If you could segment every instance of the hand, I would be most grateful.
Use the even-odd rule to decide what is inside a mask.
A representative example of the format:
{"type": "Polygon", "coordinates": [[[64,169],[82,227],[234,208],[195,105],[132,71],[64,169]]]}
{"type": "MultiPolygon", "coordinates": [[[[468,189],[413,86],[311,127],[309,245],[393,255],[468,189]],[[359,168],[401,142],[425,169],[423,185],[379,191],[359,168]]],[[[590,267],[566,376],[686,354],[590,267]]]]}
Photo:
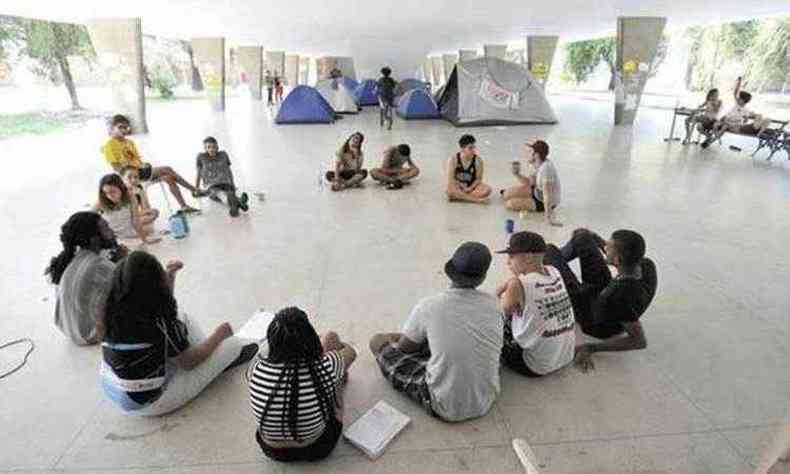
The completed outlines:
{"type": "Polygon", "coordinates": [[[226,322],[219,325],[215,331],[215,333],[223,340],[227,339],[233,336],[234,332],[230,324],[226,322]]]}
{"type": "Polygon", "coordinates": [[[595,370],[595,366],[592,357],[592,353],[586,345],[576,346],[574,361],[575,366],[582,372],[585,373],[595,370]]]}
{"type": "Polygon", "coordinates": [[[343,185],[342,182],[338,181],[334,181],[336,182],[333,182],[332,187],[331,187],[333,191],[339,191],[343,189],[343,185]]]}
{"type": "Polygon", "coordinates": [[[505,282],[497,287],[496,290],[496,296],[499,298],[501,298],[502,294],[506,291],[508,284],[509,283],[505,282]]]}
{"type": "Polygon", "coordinates": [[[114,257],[116,261],[125,258],[130,252],[129,248],[125,245],[123,244],[119,244],[116,248],[114,252],[114,257]]]}
{"type": "Polygon", "coordinates": [[[182,261],[178,260],[172,260],[168,261],[165,268],[168,273],[174,274],[182,269],[183,269],[184,265],[182,261]]]}

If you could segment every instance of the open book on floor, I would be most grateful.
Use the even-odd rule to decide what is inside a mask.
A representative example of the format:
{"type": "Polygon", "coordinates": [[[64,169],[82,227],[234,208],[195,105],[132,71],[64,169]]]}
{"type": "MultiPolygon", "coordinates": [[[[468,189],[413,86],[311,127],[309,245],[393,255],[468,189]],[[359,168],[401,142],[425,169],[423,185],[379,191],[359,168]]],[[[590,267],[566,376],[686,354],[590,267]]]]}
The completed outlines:
{"type": "Polygon", "coordinates": [[[388,445],[411,421],[409,417],[400,412],[384,401],[380,401],[346,429],[344,435],[349,442],[361,450],[370,458],[375,460],[382,454],[388,445]]]}

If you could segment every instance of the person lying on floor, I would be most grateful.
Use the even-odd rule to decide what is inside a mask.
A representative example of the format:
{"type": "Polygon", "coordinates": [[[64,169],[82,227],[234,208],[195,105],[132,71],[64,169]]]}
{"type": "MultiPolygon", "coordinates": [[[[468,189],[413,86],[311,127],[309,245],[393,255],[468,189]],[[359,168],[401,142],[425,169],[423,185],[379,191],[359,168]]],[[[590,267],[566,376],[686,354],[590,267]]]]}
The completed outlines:
{"type": "Polygon", "coordinates": [[[616,230],[607,241],[587,229],[577,229],[568,243],[560,249],[553,245],[547,247],[544,263],[555,267],[562,276],[573,305],[575,318],[583,333],[603,341],[582,344],[576,347],[576,362],[584,371],[594,368],[591,355],[597,352],[641,350],[647,347],[647,340],[640,319],[654,298],[657,287],[657,275],[655,263],[645,256],[646,246],[644,239],[639,233],[631,230],[616,230]],[[569,267],[569,262],[578,258],[581,271],[581,282],[569,267]],[[617,268],[617,276],[612,277],[608,264],[617,268]]]}
{"type": "Polygon", "coordinates": [[[225,371],[250,361],[258,351],[258,344],[244,344],[235,336],[229,323],[220,324],[207,338],[195,320],[179,313],[177,302],[173,294],[176,276],[184,265],[179,261],[170,261],[164,269],[154,256],[142,251],[134,251],[118,263],[113,274],[113,284],[107,303],[105,324],[106,330],[102,345],[101,383],[105,394],[124,414],[142,416],[159,416],[179,409],[197,396],[215,379],[225,371]]]}
{"type": "Polygon", "coordinates": [[[414,308],[404,325],[401,333],[377,334],[371,340],[369,345],[382,373],[397,391],[403,392],[419,404],[430,414],[446,421],[460,421],[483,416],[488,412],[500,392],[499,359],[502,348],[503,322],[494,297],[476,289],[484,281],[491,262],[491,253],[485,245],[477,242],[466,242],[459,247],[445,266],[445,272],[452,282],[451,287],[436,295],[421,300],[414,308]]]}
{"type": "Polygon", "coordinates": [[[524,177],[521,173],[520,163],[514,161],[513,168],[513,174],[520,183],[516,186],[500,191],[507,209],[515,211],[524,211],[544,213],[547,223],[556,226],[563,225],[554,218],[554,211],[560,202],[562,189],[558,173],[553,162],[548,159],[549,151],[549,145],[540,139],[534,142],[525,144],[529,163],[535,172],[524,177]]]}
{"type": "Polygon", "coordinates": [[[249,209],[248,204],[249,200],[248,195],[244,192],[238,195],[233,176],[230,159],[227,152],[219,150],[217,139],[210,136],[203,140],[204,151],[198,154],[196,160],[197,176],[195,188],[201,190],[201,182],[208,192],[211,199],[218,202],[222,202],[220,195],[224,196],[229,209],[230,217],[237,217],[240,209],[246,213],[249,209]]]}
{"type": "Polygon", "coordinates": [[[305,312],[293,306],[279,311],[268,327],[267,336],[269,351],[267,356],[259,356],[251,368],[249,380],[249,396],[257,427],[255,437],[263,453],[268,457],[281,462],[304,461],[315,461],[326,458],[334,449],[342,433],[343,413],[342,392],[346,376],[357,356],[354,348],[342,342],[336,333],[330,332],[320,339],[305,312]]]}
{"type": "Polygon", "coordinates": [[[389,147],[385,149],[381,167],[372,169],[370,173],[372,179],[386,185],[388,189],[400,189],[411,180],[417,177],[420,171],[411,158],[411,148],[406,144],[401,144],[396,147],[389,147]]]}
{"type": "Polygon", "coordinates": [[[340,191],[344,189],[361,186],[362,182],[368,176],[368,172],[363,168],[364,160],[364,154],[362,149],[362,145],[364,141],[364,135],[359,132],[355,132],[348,138],[336,153],[335,167],[334,171],[328,171],[325,176],[327,180],[332,183],[331,189],[334,191],[340,191]]]}
{"type": "Polygon", "coordinates": [[[60,237],[63,249],[58,255],[52,258],[45,274],[56,287],[55,324],[71,341],[78,345],[94,344],[102,340],[104,333],[105,310],[108,296],[112,286],[112,277],[115,266],[114,262],[126,255],[129,249],[117,243],[114,233],[98,213],[82,211],[74,214],[62,225],[60,237]]]}
{"type": "Polygon", "coordinates": [[[484,160],[477,155],[476,139],[471,135],[462,135],[459,141],[460,151],[451,156],[446,163],[447,183],[445,192],[449,201],[470,202],[484,204],[489,202],[489,196],[491,192],[491,187],[483,182],[484,176],[484,160]]]}
{"type": "Polygon", "coordinates": [[[542,235],[530,232],[519,232],[512,235],[507,248],[496,253],[508,254],[508,267],[511,273],[507,281],[496,289],[504,317],[504,341],[501,360],[504,365],[527,377],[540,377],[559,370],[573,361],[575,345],[574,317],[573,308],[562,278],[557,269],[543,263],[547,247],[542,235]]]}

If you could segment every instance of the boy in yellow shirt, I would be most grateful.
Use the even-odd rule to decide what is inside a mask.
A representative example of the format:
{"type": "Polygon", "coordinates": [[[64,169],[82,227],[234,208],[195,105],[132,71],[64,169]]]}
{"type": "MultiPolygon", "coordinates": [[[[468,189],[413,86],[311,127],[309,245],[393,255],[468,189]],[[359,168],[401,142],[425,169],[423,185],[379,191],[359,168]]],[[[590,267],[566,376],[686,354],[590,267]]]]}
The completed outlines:
{"type": "Polygon", "coordinates": [[[187,213],[195,213],[199,210],[187,205],[179,189],[179,185],[189,190],[194,197],[201,197],[206,194],[199,191],[176,172],[170,166],[154,167],[149,163],[144,162],[134,142],[126,137],[131,133],[129,118],[119,114],[112,117],[110,132],[110,137],[101,149],[105,159],[116,172],[127,166],[131,166],[138,169],[140,181],[159,179],[166,183],[182,210],[187,213]]]}

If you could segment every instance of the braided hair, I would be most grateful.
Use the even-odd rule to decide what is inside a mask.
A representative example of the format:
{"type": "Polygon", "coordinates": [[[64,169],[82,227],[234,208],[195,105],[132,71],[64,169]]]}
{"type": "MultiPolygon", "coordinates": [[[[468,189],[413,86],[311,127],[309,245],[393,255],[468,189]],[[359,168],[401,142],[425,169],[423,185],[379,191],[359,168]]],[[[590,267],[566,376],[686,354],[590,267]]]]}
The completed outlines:
{"type": "Polygon", "coordinates": [[[286,413],[281,419],[280,429],[284,438],[289,437],[294,440],[301,441],[297,428],[300,393],[300,372],[306,368],[312,382],[322,417],[325,422],[335,416],[336,394],[334,390],[327,390],[331,385],[332,376],[323,364],[323,350],[319,336],[308,320],[305,312],[295,307],[287,307],[278,312],[267,330],[267,339],[270,350],[266,361],[273,364],[283,364],[281,373],[265,405],[260,419],[262,424],[275,398],[281,392],[286,413]]]}
{"type": "Polygon", "coordinates": [[[92,245],[93,239],[97,237],[101,238],[99,223],[101,218],[99,214],[94,212],[77,212],[70,217],[65,224],[62,225],[60,239],[64,249],[56,256],[52,258],[49,265],[45,271],[45,275],[48,275],[53,283],[58,285],[65,270],[74,257],[78,248],[86,248],[92,245]]]}

